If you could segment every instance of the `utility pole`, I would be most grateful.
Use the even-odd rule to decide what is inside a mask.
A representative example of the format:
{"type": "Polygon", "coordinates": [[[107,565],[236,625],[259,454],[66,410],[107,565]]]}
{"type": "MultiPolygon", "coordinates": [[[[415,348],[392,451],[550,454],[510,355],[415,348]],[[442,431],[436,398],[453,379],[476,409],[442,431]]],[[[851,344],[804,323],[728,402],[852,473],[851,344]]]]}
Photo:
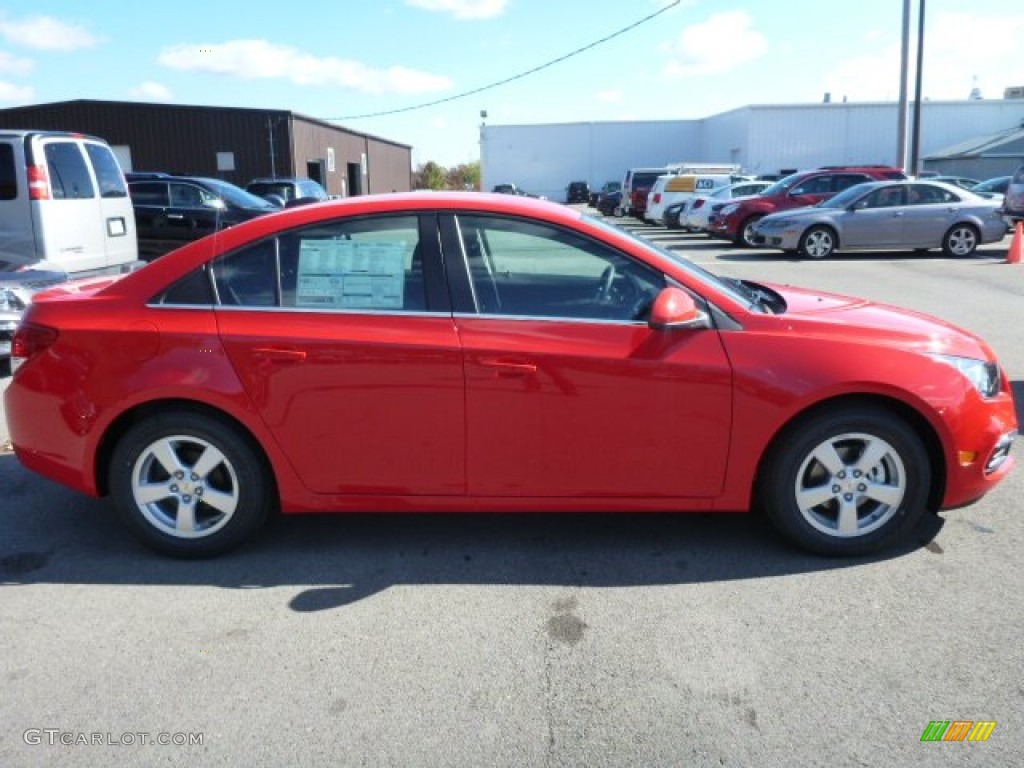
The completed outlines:
{"type": "Polygon", "coordinates": [[[902,34],[898,117],[897,140],[897,166],[907,172],[908,126],[909,109],[908,92],[910,31],[911,0],[904,0],[903,5],[902,34]]]}
{"type": "Polygon", "coordinates": [[[275,141],[274,143],[274,122],[275,118],[269,116],[267,120],[269,139],[269,143],[271,167],[271,177],[276,178],[275,141]]]}
{"type": "Polygon", "coordinates": [[[917,48],[917,65],[916,78],[911,160],[909,171],[912,175],[918,175],[920,171],[920,132],[922,101],[923,55],[924,45],[925,11],[926,0],[919,0],[919,16],[917,48]]]}

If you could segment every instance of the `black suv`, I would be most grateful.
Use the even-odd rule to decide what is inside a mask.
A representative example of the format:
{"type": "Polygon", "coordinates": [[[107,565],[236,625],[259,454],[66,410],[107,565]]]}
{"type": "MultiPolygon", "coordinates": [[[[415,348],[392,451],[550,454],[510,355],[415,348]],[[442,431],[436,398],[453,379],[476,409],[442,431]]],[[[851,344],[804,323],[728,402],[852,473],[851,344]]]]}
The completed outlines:
{"type": "Polygon", "coordinates": [[[217,179],[156,173],[130,173],[126,175],[134,210],[140,258],[151,261],[187,243],[224,228],[281,209],[281,208],[234,185],[217,179]]]}
{"type": "Polygon", "coordinates": [[[589,202],[590,194],[589,184],[585,181],[573,181],[568,184],[566,194],[566,201],[568,204],[579,203],[585,203],[589,202]]]}
{"type": "Polygon", "coordinates": [[[280,199],[280,205],[286,207],[328,200],[329,196],[323,187],[313,179],[296,177],[272,177],[255,179],[245,186],[246,191],[275,203],[280,199]]]}

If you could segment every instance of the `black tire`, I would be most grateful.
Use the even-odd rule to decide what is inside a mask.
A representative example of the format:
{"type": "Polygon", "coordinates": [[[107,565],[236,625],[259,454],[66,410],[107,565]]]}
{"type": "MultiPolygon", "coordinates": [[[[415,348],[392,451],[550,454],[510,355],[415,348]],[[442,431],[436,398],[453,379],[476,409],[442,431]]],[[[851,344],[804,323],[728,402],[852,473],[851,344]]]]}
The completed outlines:
{"type": "Polygon", "coordinates": [[[190,411],[172,411],[142,420],[126,432],[114,450],[109,471],[109,486],[115,505],[130,530],[146,545],[162,553],[179,558],[211,557],[236,547],[259,530],[274,507],[274,487],[264,459],[237,428],[217,418],[190,411]],[[136,488],[142,495],[151,487],[153,491],[147,499],[136,497],[136,488]],[[164,463],[174,463],[173,470],[164,463]]]}
{"type": "Polygon", "coordinates": [[[760,215],[752,215],[742,222],[737,231],[735,242],[739,247],[756,247],[757,243],[753,239],[753,226],[764,216],[760,215]]]}
{"type": "Polygon", "coordinates": [[[810,227],[800,238],[799,249],[800,254],[810,259],[824,259],[829,257],[835,252],[837,245],[836,234],[828,227],[819,225],[810,227]]]}
{"type": "Polygon", "coordinates": [[[767,514],[782,534],[807,551],[833,556],[854,556],[872,553],[894,545],[917,525],[926,510],[931,478],[930,460],[920,437],[907,423],[885,410],[870,406],[842,406],[802,419],[779,436],[763,466],[758,487],[767,514]],[[831,470],[821,459],[833,464],[831,470]]]}
{"type": "Polygon", "coordinates": [[[943,237],[942,246],[944,253],[948,256],[962,258],[970,256],[976,251],[980,239],[977,229],[971,224],[957,224],[950,228],[943,237]]]}

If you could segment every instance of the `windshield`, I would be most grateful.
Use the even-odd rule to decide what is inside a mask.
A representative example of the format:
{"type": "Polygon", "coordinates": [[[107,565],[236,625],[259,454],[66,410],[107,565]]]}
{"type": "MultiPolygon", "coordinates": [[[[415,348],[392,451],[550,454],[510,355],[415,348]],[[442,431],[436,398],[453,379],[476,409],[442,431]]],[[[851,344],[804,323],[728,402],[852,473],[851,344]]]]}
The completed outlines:
{"type": "Polygon", "coordinates": [[[792,174],[776,182],[761,192],[761,195],[766,196],[779,195],[783,193],[796,181],[800,174],[792,174]]]}
{"type": "Polygon", "coordinates": [[[976,193],[981,192],[1004,192],[1010,180],[1009,175],[1004,177],[999,177],[987,180],[980,183],[971,188],[971,191],[976,193]]]}
{"type": "Polygon", "coordinates": [[[214,179],[205,179],[204,182],[223,199],[232,206],[243,208],[250,208],[275,211],[279,208],[268,201],[231,184],[214,179]]]}
{"type": "Polygon", "coordinates": [[[849,187],[830,198],[818,203],[817,207],[822,208],[833,208],[837,209],[847,207],[852,204],[863,195],[878,185],[873,182],[866,182],[849,187]]]}

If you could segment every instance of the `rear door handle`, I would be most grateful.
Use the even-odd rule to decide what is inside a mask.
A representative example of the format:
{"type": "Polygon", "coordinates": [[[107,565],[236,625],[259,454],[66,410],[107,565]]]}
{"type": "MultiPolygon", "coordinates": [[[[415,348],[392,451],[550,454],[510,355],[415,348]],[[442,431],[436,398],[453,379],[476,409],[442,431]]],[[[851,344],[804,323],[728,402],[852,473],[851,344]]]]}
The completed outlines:
{"type": "Polygon", "coordinates": [[[258,358],[271,361],[286,363],[303,362],[306,358],[306,352],[301,350],[276,348],[255,348],[252,353],[258,358]]]}

